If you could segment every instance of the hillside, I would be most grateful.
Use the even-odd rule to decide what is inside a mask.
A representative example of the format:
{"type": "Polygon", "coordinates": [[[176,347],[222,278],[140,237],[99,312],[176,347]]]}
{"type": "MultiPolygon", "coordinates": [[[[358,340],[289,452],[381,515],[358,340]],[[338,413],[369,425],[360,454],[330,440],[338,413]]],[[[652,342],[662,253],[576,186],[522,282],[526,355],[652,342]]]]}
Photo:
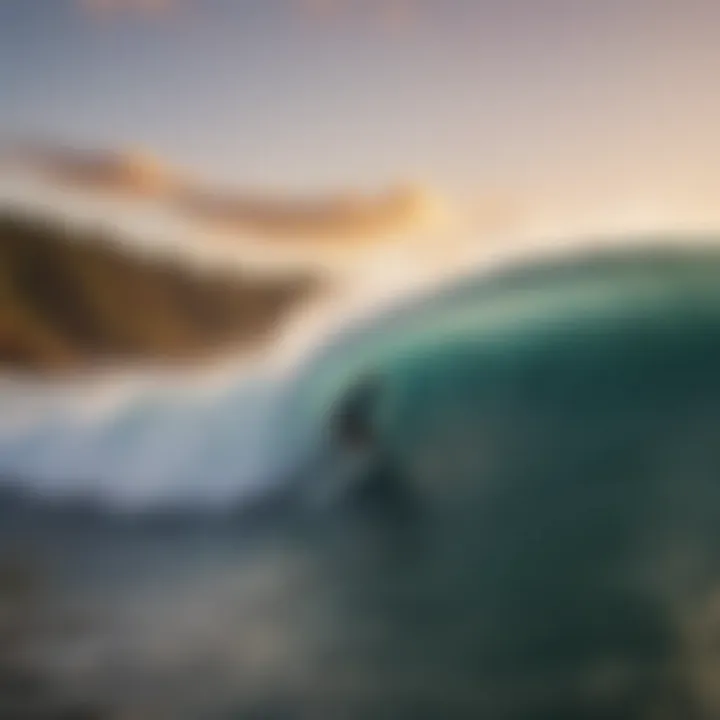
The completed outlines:
{"type": "Polygon", "coordinates": [[[272,279],[234,272],[210,274],[170,260],[151,260],[124,250],[99,234],[7,212],[0,216],[0,367],[39,371],[75,370],[97,363],[130,360],[193,359],[232,346],[250,346],[263,340],[292,309],[320,288],[317,279],[307,276],[272,279]]]}

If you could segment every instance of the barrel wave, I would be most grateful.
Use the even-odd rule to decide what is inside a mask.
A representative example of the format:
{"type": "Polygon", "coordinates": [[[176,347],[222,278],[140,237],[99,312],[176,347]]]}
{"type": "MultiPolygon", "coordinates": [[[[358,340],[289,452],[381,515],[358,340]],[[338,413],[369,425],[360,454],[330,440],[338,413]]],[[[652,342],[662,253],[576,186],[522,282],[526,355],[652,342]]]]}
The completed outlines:
{"type": "MultiPolygon", "coordinates": [[[[51,553],[64,580],[60,590],[103,616],[102,632],[92,628],[74,645],[73,663],[59,663],[64,677],[133,711],[162,706],[170,717],[489,718],[493,720],[543,718],[711,717],[720,712],[717,642],[720,589],[720,378],[720,252],[708,248],[659,245],[653,248],[548,261],[464,279],[333,336],[274,385],[254,386],[264,413],[241,452],[254,452],[256,476],[238,491],[233,463],[241,430],[232,420],[246,396],[229,386],[195,399],[192,413],[174,406],[175,440],[184,438],[177,465],[187,497],[214,495],[216,510],[258,491],[285,500],[263,508],[263,523],[248,530],[248,510],[237,523],[204,523],[201,530],[100,524],[57,530],[51,553]],[[337,405],[369,374],[382,381],[372,411],[378,440],[412,495],[412,510],[402,516],[373,508],[340,502],[315,512],[292,506],[333,452],[327,426],[337,405]],[[188,489],[187,457],[208,468],[209,483],[188,489]],[[207,446],[190,419],[219,434],[207,446]],[[114,665],[119,647],[126,662],[114,665]]],[[[159,424],[169,406],[163,401],[113,414],[112,431],[137,438],[134,422],[159,424]]],[[[179,483],[168,484],[154,501],[177,496],[179,483]]],[[[6,453],[33,452],[6,439],[6,453]]]]}

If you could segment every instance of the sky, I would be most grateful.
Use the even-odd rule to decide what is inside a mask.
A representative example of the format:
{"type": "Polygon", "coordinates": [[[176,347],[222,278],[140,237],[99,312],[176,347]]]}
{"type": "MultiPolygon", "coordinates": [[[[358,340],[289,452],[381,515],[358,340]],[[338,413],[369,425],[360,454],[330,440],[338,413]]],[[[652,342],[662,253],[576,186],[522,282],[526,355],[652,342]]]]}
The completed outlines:
{"type": "Polygon", "coordinates": [[[720,99],[718,95],[720,2],[707,0],[0,0],[0,136],[114,151],[138,148],[210,182],[263,193],[326,194],[350,190],[373,191],[405,182],[419,183],[482,205],[486,198],[507,197],[520,204],[550,202],[572,205],[597,196],[672,207],[692,215],[710,211],[720,176],[720,99]]]}

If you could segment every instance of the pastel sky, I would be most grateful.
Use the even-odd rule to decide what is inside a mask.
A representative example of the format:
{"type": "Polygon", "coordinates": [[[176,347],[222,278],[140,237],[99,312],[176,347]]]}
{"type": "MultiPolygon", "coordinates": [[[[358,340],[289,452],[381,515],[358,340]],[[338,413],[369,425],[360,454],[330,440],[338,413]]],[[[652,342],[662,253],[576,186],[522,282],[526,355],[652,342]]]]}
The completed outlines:
{"type": "Polygon", "coordinates": [[[375,188],[406,179],[422,179],[452,194],[563,192],[579,186],[693,199],[711,197],[720,178],[720,42],[720,3],[715,0],[101,0],[0,0],[0,134],[55,141],[76,147],[113,148],[142,147],[203,177],[244,187],[296,192],[323,192],[337,188],[375,188]]]}

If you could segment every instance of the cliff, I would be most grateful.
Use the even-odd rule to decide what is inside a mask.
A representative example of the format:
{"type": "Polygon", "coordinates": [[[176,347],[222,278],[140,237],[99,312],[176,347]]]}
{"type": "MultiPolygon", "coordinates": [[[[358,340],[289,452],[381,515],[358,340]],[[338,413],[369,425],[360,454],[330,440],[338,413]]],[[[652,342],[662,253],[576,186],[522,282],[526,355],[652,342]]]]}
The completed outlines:
{"type": "Polygon", "coordinates": [[[0,365],[25,370],[73,370],[95,363],[126,360],[193,359],[231,346],[240,348],[261,342],[294,308],[319,289],[319,280],[310,276],[271,278],[233,271],[211,273],[168,259],[149,258],[126,250],[98,232],[82,231],[65,225],[6,213],[0,216],[0,365]]]}

